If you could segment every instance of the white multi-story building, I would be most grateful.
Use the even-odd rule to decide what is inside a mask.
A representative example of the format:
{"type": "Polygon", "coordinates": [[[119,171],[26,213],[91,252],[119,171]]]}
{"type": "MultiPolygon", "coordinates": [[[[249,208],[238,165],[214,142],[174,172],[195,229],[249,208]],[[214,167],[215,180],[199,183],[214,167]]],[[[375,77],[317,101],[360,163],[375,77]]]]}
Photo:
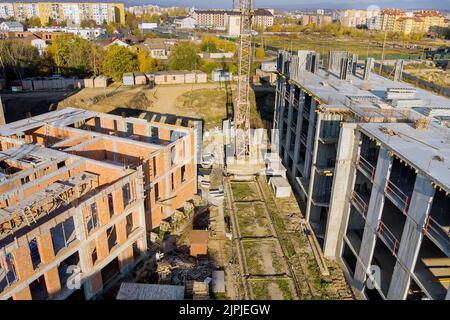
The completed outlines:
{"type": "Polygon", "coordinates": [[[78,4],[65,3],[63,4],[62,5],[62,10],[66,21],[70,24],[75,24],[79,25],[81,21],[80,16],[80,12],[78,4]]]}

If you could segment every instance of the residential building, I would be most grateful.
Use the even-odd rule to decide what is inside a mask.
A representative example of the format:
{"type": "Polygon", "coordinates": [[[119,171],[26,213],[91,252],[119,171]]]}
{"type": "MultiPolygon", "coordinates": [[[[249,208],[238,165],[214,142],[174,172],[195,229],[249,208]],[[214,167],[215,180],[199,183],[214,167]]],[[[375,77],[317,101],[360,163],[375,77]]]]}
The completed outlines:
{"type": "Polygon", "coordinates": [[[89,40],[93,40],[97,38],[106,33],[106,29],[102,28],[97,28],[65,27],[34,27],[32,28],[28,28],[28,31],[34,33],[66,33],[75,35],[83,38],[89,40]]]}
{"type": "MultiPolygon", "coordinates": [[[[234,16],[239,15],[239,11],[227,10],[215,10],[193,10],[192,16],[195,20],[198,27],[219,29],[223,30],[227,30],[230,20],[230,16],[234,16]]],[[[259,26],[265,28],[272,26],[274,23],[274,15],[270,10],[266,9],[255,9],[254,13],[253,22],[253,26],[259,26]]],[[[232,21],[236,22],[236,18],[232,21]]]]}
{"type": "Polygon", "coordinates": [[[60,22],[65,21],[69,24],[79,25],[83,21],[92,20],[99,24],[113,22],[122,24],[125,23],[125,13],[124,4],[119,2],[115,3],[111,2],[75,2],[53,1],[37,1],[33,2],[23,1],[18,1],[14,2],[4,2],[0,3],[0,18],[7,19],[13,17],[18,20],[21,21],[27,18],[38,17],[41,21],[41,25],[45,25],[50,19],[60,22]]]}
{"type": "Polygon", "coordinates": [[[177,29],[195,29],[196,21],[193,17],[187,16],[189,17],[184,17],[176,18],[174,21],[175,25],[177,29]]]}
{"type": "Polygon", "coordinates": [[[89,299],[100,293],[104,287],[119,275],[127,273],[142,258],[147,256],[147,231],[157,230],[162,220],[169,218],[196,193],[196,158],[198,142],[198,128],[186,127],[148,121],[144,119],[128,118],[78,109],[68,108],[8,124],[0,127],[0,245],[0,300],[63,299],[73,294],[79,297],[89,299]]]}
{"type": "Polygon", "coordinates": [[[175,39],[171,39],[157,38],[149,39],[151,38],[147,39],[146,39],[142,45],[148,52],[151,57],[155,59],[159,59],[164,60],[168,59],[172,48],[179,42],[175,39]]]}
{"type": "Polygon", "coordinates": [[[24,27],[23,26],[20,22],[16,21],[5,21],[1,23],[0,24],[0,32],[22,32],[24,31],[24,27]]]}
{"type": "Polygon", "coordinates": [[[138,26],[139,30],[143,33],[147,33],[152,31],[158,27],[158,24],[156,23],[140,23],[138,26]]]}
{"type": "Polygon", "coordinates": [[[333,22],[333,20],[332,16],[328,15],[312,14],[304,14],[300,16],[301,25],[304,26],[311,24],[321,25],[328,24],[333,22]]]}
{"type": "MultiPolygon", "coordinates": [[[[369,143],[379,147],[380,143],[393,143],[400,153],[407,149],[422,155],[424,160],[419,163],[412,160],[406,161],[416,174],[422,173],[443,190],[448,190],[448,182],[439,183],[439,173],[430,179],[431,172],[427,172],[425,163],[434,166],[430,159],[445,159],[437,166],[444,168],[450,142],[447,137],[450,132],[438,123],[439,115],[446,115],[450,109],[449,99],[401,82],[401,70],[395,72],[395,81],[371,73],[373,59],[368,59],[363,70],[359,69],[357,56],[344,52],[330,52],[327,63],[320,64],[317,53],[300,51],[295,55],[281,50],[278,60],[278,77],[275,104],[274,127],[276,131],[275,152],[279,153],[287,172],[287,178],[305,206],[305,219],[317,238],[325,256],[343,263],[349,281],[361,297],[372,298],[402,299],[413,297],[406,291],[416,292],[418,286],[423,292],[423,297],[438,299],[450,298],[448,284],[440,280],[447,276],[436,270],[449,263],[449,251],[442,251],[443,245],[423,254],[423,258],[435,255],[439,260],[421,262],[421,281],[414,274],[414,266],[410,264],[402,271],[404,259],[410,254],[401,256],[400,245],[406,247],[409,240],[414,239],[411,244],[416,251],[428,251],[429,241],[421,248],[414,235],[399,233],[392,238],[391,247],[379,249],[386,253],[395,245],[394,259],[400,259],[397,265],[392,257],[378,256],[372,262],[373,246],[386,246],[386,239],[381,237],[381,233],[388,234],[394,225],[402,230],[403,225],[397,221],[392,224],[393,219],[397,219],[394,207],[400,206],[403,213],[411,211],[411,215],[425,213],[424,208],[412,207],[414,185],[424,182],[408,177],[409,173],[403,169],[405,158],[395,168],[396,172],[390,185],[384,180],[376,180],[379,163],[384,163],[380,175],[387,174],[385,163],[376,151],[367,149],[365,144],[369,143]],[[381,269],[381,290],[368,290],[364,282],[370,265],[378,265],[381,269]],[[384,138],[381,142],[374,143],[374,135],[361,144],[357,130],[366,126],[377,129],[384,138]],[[349,249],[344,245],[353,235],[346,235],[346,227],[358,229],[359,244],[349,249]],[[395,203],[386,203],[382,224],[379,219],[382,208],[380,193],[386,193],[395,203]],[[356,221],[355,213],[348,221],[350,211],[360,210],[367,218],[367,224],[362,220],[356,221]],[[372,215],[370,223],[367,214],[376,203],[377,219],[372,215]],[[366,150],[363,158],[357,158],[359,148],[366,150]],[[363,172],[355,178],[355,166],[359,166],[363,172]],[[441,147],[436,147],[437,141],[443,141],[441,147]],[[402,146],[401,139],[409,141],[402,146]],[[394,265],[397,273],[392,277],[394,265]],[[391,259],[387,265],[383,259],[391,259]],[[351,192],[357,189],[358,195],[351,192]]],[[[438,225],[431,225],[427,231],[419,228],[420,234],[448,229],[450,219],[439,216],[438,225]]],[[[436,218],[448,205],[448,197],[444,191],[445,198],[436,202],[436,218]]],[[[442,239],[444,246],[450,246],[448,235],[442,239]]],[[[426,204],[430,204],[429,200],[416,198],[426,204]]],[[[416,197],[424,194],[418,189],[416,197]]],[[[411,259],[417,259],[417,255],[412,254],[411,259]]]]}

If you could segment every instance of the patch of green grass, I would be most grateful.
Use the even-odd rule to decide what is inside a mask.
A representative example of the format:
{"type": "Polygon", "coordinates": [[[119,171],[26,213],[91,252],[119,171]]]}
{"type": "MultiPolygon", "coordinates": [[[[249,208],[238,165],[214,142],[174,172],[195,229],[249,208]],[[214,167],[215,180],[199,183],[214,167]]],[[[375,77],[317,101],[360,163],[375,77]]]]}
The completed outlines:
{"type": "Polygon", "coordinates": [[[253,184],[245,182],[232,182],[231,185],[234,198],[235,201],[252,201],[259,200],[259,197],[255,188],[253,184]]]}
{"type": "Polygon", "coordinates": [[[227,297],[226,293],[214,293],[214,300],[229,300],[228,295],[227,297]]]}
{"type": "Polygon", "coordinates": [[[251,281],[250,284],[253,294],[253,299],[258,300],[265,300],[274,299],[270,295],[269,288],[269,284],[276,285],[281,292],[284,300],[293,300],[294,298],[288,281],[283,279],[278,280],[262,281],[251,281]]]}
{"type": "Polygon", "coordinates": [[[271,234],[269,223],[267,218],[262,203],[237,203],[236,206],[238,212],[237,217],[241,234],[241,236],[245,237],[260,236],[270,236],[271,234]]]}

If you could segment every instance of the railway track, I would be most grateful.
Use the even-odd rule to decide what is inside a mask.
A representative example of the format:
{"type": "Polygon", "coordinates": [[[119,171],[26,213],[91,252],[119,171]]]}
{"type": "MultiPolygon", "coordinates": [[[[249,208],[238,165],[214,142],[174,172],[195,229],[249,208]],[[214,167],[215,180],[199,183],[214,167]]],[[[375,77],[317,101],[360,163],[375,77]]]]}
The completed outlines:
{"type": "Polygon", "coordinates": [[[256,236],[242,236],[239,226],[239,222],[237,217],[238,211],[236,207],[236,203],[250,203],[245,201],[236,201],[233,194],[231,184],[231,178],[226,176],[225,181],[226,194],[230,211],[230,215],[233,228],[233,236],[234,244],[237,250],[241,273],[241,279],[243,284],[245,299],[253,299],[250,281],[267,281],[285,280],[290,283],[290,287],[295,299],[301,299],[302,294],[294,271],[290,261],[286,254],[286,250],[283,245],[279,237],[271,211],[265,199],[263,191],[257,178],[246,183],[256,185],[256,189],[259,199],[249,202],[259,203],[263,203],[264,212],[268,222],[271,236],[264,236],[260,237],[256,236]],[[279,274],[251,274],[248,267],[243,242],[252,242],[263,241],[265,240],[274,241],[281,255],[282,264],[286,267],[286,272],[279,274]]]}

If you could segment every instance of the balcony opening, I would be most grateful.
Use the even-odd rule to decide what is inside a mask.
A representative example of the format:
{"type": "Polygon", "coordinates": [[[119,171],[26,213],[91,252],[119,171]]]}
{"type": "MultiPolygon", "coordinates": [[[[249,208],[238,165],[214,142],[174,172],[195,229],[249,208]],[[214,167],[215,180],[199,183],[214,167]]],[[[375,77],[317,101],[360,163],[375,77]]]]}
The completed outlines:
{"type": "Polygon", "coordinates": [[[101,270],[101,274],[103,281],[103,283],[104,285],[113,279],[116,275],[120,273],[120,268],[118,258],[116,257],[108,264],[101,270]]]}
{"type": "Polygon", "coordinates": [[[12,254],[8,253],[8,254],[1,256],[0,257],[0,292],[1,292],[14,283],[18,280],[18,276],[16,272],[16,268],[14,259],[13,258],[12,254]]]}
{"type": "Polygon", "coordinates": [[[49,296],[46,285],[44,276],[42,275],[37,279],[30,284],[29,287],[31,292],[32,300],[46,300],[49,296]]]}
{"type": "Polygon", "coordinates": [[[117,235],[115,225],[113,225],[113,226],[108,229],[107,230],[108,247],[110,253],[115,246],[116,246],[117,242],[117,235]]]}
{"type": "Polygon", "coordinates": [[[410,284],[407,295],[406,300],[429,300],[428,296],[426,295],[420,287],[414,280],[415,279],[410,279],[410,284]]]}
{"type": "Polygon", "coordinates": [[[351,195],[351,203],[354,207],[364,218],[367,216],[369,203],[371,195],[372,183],[366,176],[359,171],[357,171],[356,176],[355,185],[351,195]]]}
{"type": "Polygon", "coordinates": [[[342,255],[342,258],[344,262],[347,267],[348,271],[353,278],[357,262],[357,259],[355,255],[346,242],[344,240],[344,247],[342,255]]]}
{"type": "Polygon", "coordinates": [[[421,285],[433,299],[440,300],[444,300],[450,284],[450,258],[427,237],[424,237],[421,246],[414,271],[414,274],[421,285]]]}
{"type": "Polygon", "coordinates": [[[444,191],[440,190],[436,190],[433,201],[429,216],[427,219],[424,230],[425,234],[438,246],[448,255],[450,256],[450,216],[449,212],[450,204],[450,197],[446,195],[444,191]]]}
{"type": "MultiPolygon", "coordinates": [[[[80,272],[80,259],[79,254],[80,253],[76,252],[61,262],[59,266],[58,267],[58,272],[60,280],[61,287],[63,288],[67,286],[68,284],[69,277],[77,275],[75,274],[79,272],[80,272]]],[[[76,280],[75,277],[70,280],[76,280]]]]}
{"type": "Polygon", "coordinates": [[[364,230],[365,220],[361,214],[352,206],[350,210],[349,220],[347,227],[346,236],[349,241],[355,252],[359,252],[363,236],[364,230]]]}
{"type": "Polygon", "coordinates": [[[50,232],[53,244],[54,253],[57,255],[59,251],[69,246],[72,242],[76,240],[75,226],[74,225],[73,217],[70,218],[50,229],[50,232]]]}
{"type": "Polygon", "coordinates": [[[363,133],[361,140],[361,144],[360,155],[370,164],[375,167],[377,163],[379,152],[380,147],[376,145],[376,142],[370,139],[365,135],[363,133]]]}
{"type": "Polygon", "coordinates": [[[313,196],[313,201],[315,205],[322,206],[328,206],[330,200],[333,178],[332,176],[328,176],[316,174],[315,177],[314,181],[313,196]]]}
{"type": "Polygon", "coordinates": [[[380,283],[378,283],[384,296],[387,296],[388,291],[396,261],[395,257],[392,253],[391,249],[387,247],[385,243],[379,239],[376,242],[374,253],[371,265],[376,266],[380,269],[380,275],[374,278],[378,278],[380,283]]]}
{"type": "Polygon", "coordinates": [[[328,208],[324,207],[316,206],[312,205],[311,207],[310,216],[310,220],[309,222],[318,240],[322,248],[323,246],[324,238],[326,230],[327,221],[328,215],[328,208]]]}
{"type": "Polygon", "coordinates": [[[41,259],[40,254],[39,252],[36,238],[34,238],[29,242],[29,246],[31,258],[34,270],[35,269],[41,264],[41,259]]]}
{"type": "Polygon", "coordinates": [[[333,144],[337,143],[339,137],[340,131],[341,116],[338,119],[334,120],[329,119],[323,120],[322,119],[320,129],[319,140],[324,144],[333,144]]]}
{"type": "Polygon", "coordinates": [[[383,231],[390,232],[394,238],[388,240],[390,241],[397,241],[396,250],[398,250],[398,245],[400,241],[406,221],[406,217],[389,199],[385,199],[385,202],[383,208],[381,217],[381,221],[383,225],[383,231]]]}
{"type": "Polygon", "coordinates": [[[413,191],[416,177],[415,171],[408,166],[405,166],[405,162],[401,162],[398,158],[394,158],[393,161],[391,171],[389,178],[385,187],[385,194],[400,210],[406,214],[409,207],[409,205],[413,191]]]}
{"type": "Polygon", "coordinates": [[[318,147],[317,151],[317,155],[316,166],[319,171],[329,170],[333,170],[335,166],[336,155],[337,153],[336,144],[319,144],[318,147]]]}

